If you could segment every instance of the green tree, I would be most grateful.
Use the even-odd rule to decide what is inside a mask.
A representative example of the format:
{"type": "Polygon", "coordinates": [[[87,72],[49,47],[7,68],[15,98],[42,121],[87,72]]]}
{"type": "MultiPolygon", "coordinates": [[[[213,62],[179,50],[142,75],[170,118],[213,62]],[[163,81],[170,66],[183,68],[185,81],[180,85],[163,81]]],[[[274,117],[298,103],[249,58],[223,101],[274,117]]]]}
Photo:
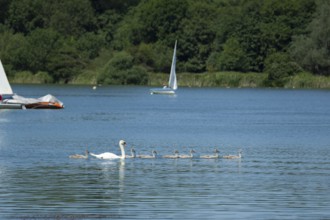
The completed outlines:
{"type": "Polygon", "coordinates": [[[0,3],[0,24],[5,22],[8,16],[8,10],[11,0],[1,0],[0,3]]]}
{"type": "Polygon", "coordinates": [[[116,11],[116,13],[122,14],[127,13],[128,10],[132,7],[136,6],[141,0],[119,0],[121,1],[115,0],[93,0],[91,2],[96,12],[101,14],[107,11],[108,10],[112,10],[116,11]]]}
{"type": "Polygon", "coordinates": [[[220,10],[226,17],[221,16],[220,21],[224,23],[219,25],[217,39],[218,49],[220,53],[221,48],[228,39],[233,38],[237,39],[243,50],[247,56],[249,61],[249,71],[253,71],[262,72],[264,69],[264,62],[268,55],[272,54],[275,52],[282,52],[287,50],[293,34],[301,33],[306,26],[306,23],[310,21],[314,8],[314,0],[290,0],[284,1],[262,0],[250,0],[235,4],[225,4],[224,8],[220,10]]]}
{"type": "Polygon", "coordinates": [[[80,37],[75,44],[77,49],[80,51],[82,56],[87,59],[92,59],[96,58],[99,54],[100,51],[105,43],[105,40],[102,35],[97,35],[93,33],[89,32],[80,37]]]}
{"type": "Polygon", "coordinates": [[[165,41],[169,44],[174,42],[175,38],[175,33],[179,30],[181,21],[186,15],[188,5],[186,0],[176,1],[178,0],[168,0],[164,1],[154,0],[145,1],[136,8],[136,16],[141,24],[141,37],[143,38],[139,40],[147,43],[154,42],[160,40],[165,41]]]}
{"type": "Polygon", "coordinates": [[[94,31],[96,28],[94,16],[94,11],[90,1],[88,0],[69,0],[71,1],[63,0],[59,0],[51,3],[54,3],[49,6],[53,8],[53,10],[50,17],[48,23],[47,21],[47,26],[52,28],[56,30],[60,33],[66,36],[79,36],[89,31],[94,31]]]}
{"type": "Polygon", "coordinates": [[[12,0],[9,7],[8,12],[8,19],[7,21],[12,29],[16,32],[18,32],[26,34],[34,30],[34,29],[43,27],[43,20],[40,12],[42,12],[43,2],[42,0],[12,0]]]}
{"type": "Polygon", "coordinates": [[[280,52],[269,55],[265,61],[265,72],[268,73],[268,81],[266,82],[267,86],[282,87],[295,75],[300,72],[302,72],[302,70],[300,66],[291,60],[289,54],[285,53],[281,53],[280,52]]]}
{"type": "Polygon", "coordinates": [[[117,28],[118,24],[121,20],[123,16],[117,13],[113,10],[108,10],[103,13],[98,15],[97,17],[98,35],[100,35],[104,38],[105,42],[109,45],[111,44],[114,38],[115,32],[117,28]]]}
{"type": "Polygon", "coordinates": [[[147,83],[148,74],[145,68],[140,66],[134,65],[134,60],[132,56],[128,53],[123,51],[121,52],[115,53],[113,57],[109,61],[105,67],[105,69],[100,74],[97,79],[98,83],[107,84],[119,84],[126,85],[128,84],[143,85],[147,83]]]}
{"type": "Polygon", "coordinates": [[[317,11],[315,17],[308,27],[309,34],[296,37],[291,47],[291,55],[303,68],[316,74],[330,75],[330,16],[329,18],[330,10],[330,2],[325,0],[318,0],[317,3],[317,11]]]}
{"type": "Polygon", "coordinates": [[[33,72],[42,71],[48,71],[47,66],[51,57],[56,56],[57,52],[61,46],[60,36],[57,32],[50,29],[37,29],[27,36],[27,42],[25,50],[23,53],[26,54],[25,57],[27,69],[33,72]]]}
{"type": "Polygon", "coordinates": [[[220,69],[219,70],[240,71],[244,72],[248,70],[249,64],[248,56],[247,55],[240,44],[238,40],[234,38],[229,38],[223,47],[223,51],[221,52],[218,60],[220,69]]]}
{"type": "Polygon", "coordinates": [[[180,49],[178,54],[179,60],[185,62],[184,71],[193,72],[202,72],[206,70],[206,61],[211,53],[214,39],[215,39],[216,33],[215,26],[216,28],[217,11],[213,4],[203,1],[190,1],[186,17],[182,21],[180,25],[179,38],[179,43],[180,49]]]}
{"type": "MultiPolygon", "coordinates": [[[[29,68],[27,59],[28,53],[27,46],[28,48],[28,43],[26,38],[23,34],[17,33],[18,34],[6,35],[11,37],[9,38],[11,39],[5,38],[6,50],[3,51],[3,56],[5,60],[6,58],[11,65],[12,65],[12,69],[15,70],[28,70],[29,68]]],[[[7,69],[6,68],[6,73],[8,73],[7,69]]]]}
{"type": "Polygon", "coordinates": [[[174,42],[178,39],[177,62],[178,71],[196,73],[222,70],[267,72],[270,80],[275,82],[274,86],[281,85],[280,79],[292,76],[291,69],[297,67],[291,61],[285,62],[281,59],[289,53],[301,67],[318,74],[329,74],[329,18],[330,8],[327,0],[206,0],[118,0],[60,0],[56,1],[32,0],[1,0],[0,5],[0,56],[6,63],[6,70],[12,77],[15,72],[27,71],[34,75],[30,78],[35,80],[35,73],[41,72],[55,82],[68,82],[82,72],[95,75],[86,78],[95,78],[96,72],[101,69],[100,82],[125,84],[136,83],[145,83],[145,72],[169,72],[174,42]],[[291,46],[293,36],[297,36],[291,46]],[[317,11],[314,15],[316,6],[317,1],[317,11]],[[102,56],[103,52],[108,56],[102,56]]]}

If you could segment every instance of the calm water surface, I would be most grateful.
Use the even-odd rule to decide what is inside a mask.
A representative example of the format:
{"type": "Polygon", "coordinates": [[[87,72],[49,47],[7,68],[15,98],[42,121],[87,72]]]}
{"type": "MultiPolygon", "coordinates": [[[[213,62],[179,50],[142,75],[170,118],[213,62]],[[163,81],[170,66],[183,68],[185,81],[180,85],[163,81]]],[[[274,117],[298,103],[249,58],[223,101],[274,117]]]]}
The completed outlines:
{"type": "Polygon", "coordinates": [[[15,92],[26,97],[37,97],[50,93],[56,96],[65,103],[66,108],[62,110],[0,110],[0,219],[193,219],[330,219],[330,91],[314,90],[181,88],[176,96],[149,95],[149,87],[100,87],[94,91],[90,87],[68,86],[29,86],[13,85],[15,92]],[[237,154],[238,149],[243,149],[243,158],[239,160],[167,159],[128,159],[124,162],[93,159],[83,160],[68,159],[69,155],[84,152],[86,148],[95,153],[110,152],[119,153],[118,142],[121,138],[127,141],[127,152],[133,146],[139,154],[150,154],[154,148],[160,154],[171,154],[177,149],[186,155],[191,148],[199,154],[211,154],[216,146],[223,154],[237,154]]]}

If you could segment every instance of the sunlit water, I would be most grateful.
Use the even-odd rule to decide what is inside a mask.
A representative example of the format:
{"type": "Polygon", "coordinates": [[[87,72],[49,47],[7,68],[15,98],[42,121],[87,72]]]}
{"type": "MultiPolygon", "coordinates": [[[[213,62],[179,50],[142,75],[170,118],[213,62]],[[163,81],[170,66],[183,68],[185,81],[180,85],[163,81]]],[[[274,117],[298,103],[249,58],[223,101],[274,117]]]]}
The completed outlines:
{"type": "Polygon", "coordinates": [[[149,87],[99,87],[96,91],[89,87],[65,86],[29,86],[13,85],[15,92],[26,97],[36,97],[51,93],[64,102],[66,108],[62,110],[0,110],[0,219],[207,219],[330,219],[330,91],[315,90],[180,88],[176,96],[149,95],[149,87]],[[140,154],[150,154],[154,148],[160,155],[171,154],[177,149],[184,155],[192,148],[200,155],[211,154],[216,147],[222,155],[236,154],[240,148],[244,152],[241,160],[174,159],[128,159],[123,162],[100,160],[91,158],[87,160],[69,159],[69,154],[83,154],[86,148],[95,154],[109,151],[119,154],[118,142],[121,138],[127,141],[127,154],[132,146],[140,154]]]}

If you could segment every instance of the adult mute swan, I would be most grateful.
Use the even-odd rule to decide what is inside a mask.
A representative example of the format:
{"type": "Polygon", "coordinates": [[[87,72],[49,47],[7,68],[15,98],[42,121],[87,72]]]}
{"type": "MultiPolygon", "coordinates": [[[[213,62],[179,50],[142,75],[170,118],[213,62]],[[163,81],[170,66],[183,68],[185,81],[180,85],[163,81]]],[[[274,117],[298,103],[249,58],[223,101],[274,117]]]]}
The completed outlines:
{"type": "Polygon", "coordinates": [[[180,151],[176,150],[174,151],[174,155],[164,155],[163,158],[166,158],[175,159],[179,158],[179,152],[180,151]]]}
{"type": "Polygon", "coordinates": [[[152,155],[137,155],[137,158],[148,159],[155,159],[157,157],[157,153],[154,149],[152,152],[152,155]]]}
{"type": "Polygon", "coordinates": [[[179,158],[185,159],[194,158],[194,153],[197,153],[193,150],[194,149],[190,150],[190,155],[179,155],[179,158]]]}
{"type": "Polygon", "coordinates": [[[200,156],[200,158],[205,159],[216,159],[220,157],[219,154],[219,150],[217,149],[215,149],[214,152],[216,154],[212,155],[204,155],[200,156]]]}
{"type": "Polygon", "coordinates": [[[134,148],[131,148],[131,155],[125,155],[126,158],[136,158],[136,152],[134,148]]]}
{"type": "Polygon", "coordinates": [[[119,142],[119,146],[121,151],[121,156],[115,154],[110,152],[106,152],[101,154],[96,154],[90,153],[90,155],[100,159],[125,159],[125,151],[124,147],[126,146],[126,142],[124,140],[120,140],[119,142]]]}
{"type": "Polygon", "coordinates": [[[85,155],[76,154],[68,156],[70,157],[68,158],[75,159],[88,159],[88,156],[89,152],[87,149],[85,152],[85,155]]]}
{"type": "Polygon", "coordinates": [[[222,157],[225,159],[240,159],[242,157],[242,153],[241,155],[242,151],[240,149],[238,152],[238,155],[226,155],[222,157]]]}

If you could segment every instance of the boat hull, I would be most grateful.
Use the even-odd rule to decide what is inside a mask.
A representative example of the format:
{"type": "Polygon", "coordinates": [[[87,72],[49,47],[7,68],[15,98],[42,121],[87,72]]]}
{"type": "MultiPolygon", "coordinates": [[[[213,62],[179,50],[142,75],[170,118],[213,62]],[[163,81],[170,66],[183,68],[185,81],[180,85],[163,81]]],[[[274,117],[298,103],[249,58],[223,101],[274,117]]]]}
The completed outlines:
{"type": "Polygon", "coordinates": [[[24,105],[20,104],[14,104],[0,103],[0,109],[23,109],[25,108],[24,105]]]}
{"type": "Polygon", "coordinates": [[[169,95],[175,95],[175,91],[171,89],[166,89],[162,88],[164,89],[152,89],[150,90],[150,94],[154,94],[169,95]]]}
{"type": "Polygon", "coordinates": [[[37,102],[39,103],[25,104],[25,107],[28,109],[61,109],[65,107],[63,105],[59,103],[43,102],[37,102]]]}

